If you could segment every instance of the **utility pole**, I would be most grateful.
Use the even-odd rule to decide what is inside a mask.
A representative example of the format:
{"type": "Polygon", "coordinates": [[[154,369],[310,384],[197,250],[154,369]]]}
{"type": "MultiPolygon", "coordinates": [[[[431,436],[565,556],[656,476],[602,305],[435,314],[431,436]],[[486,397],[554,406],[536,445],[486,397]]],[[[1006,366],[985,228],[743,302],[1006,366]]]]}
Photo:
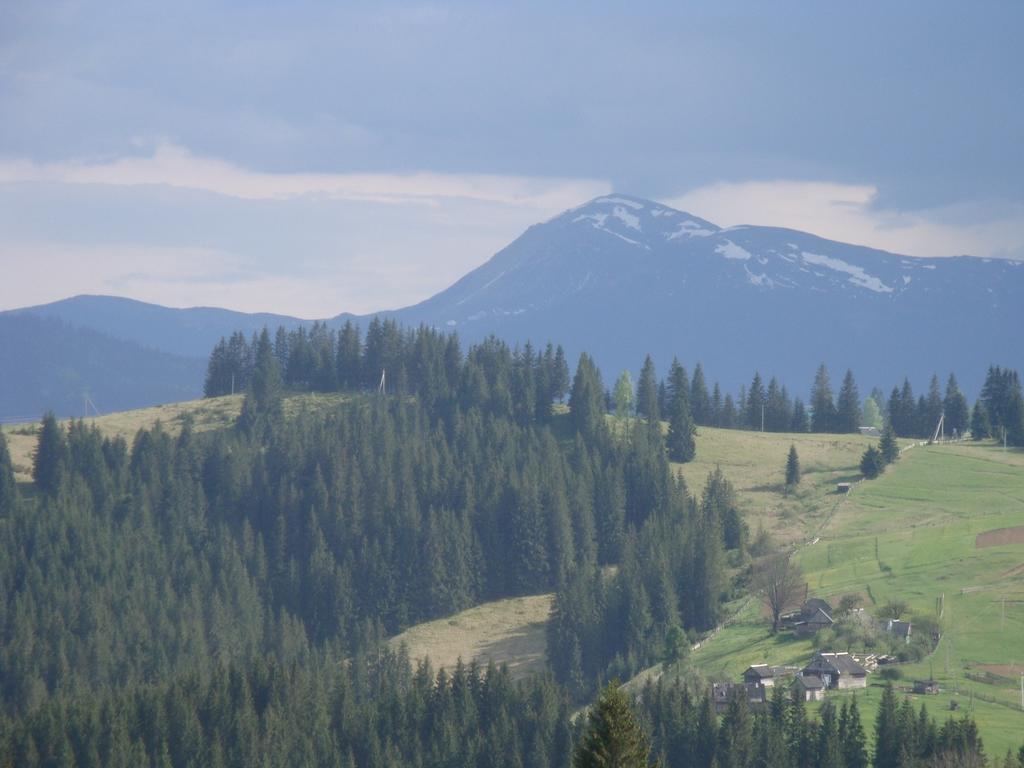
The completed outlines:
{"type": "Polygon", "coordinates": [[[235,395],[235,375],[233,372],[231,375],[231,395],[235,395]]]}
{"type": "Polygon", "coordinates": [[[761,431],[763,434],[764,430],[764,421],[765,409],[765,405],[766,404],[762,403],[761,408],[761,431]]]}

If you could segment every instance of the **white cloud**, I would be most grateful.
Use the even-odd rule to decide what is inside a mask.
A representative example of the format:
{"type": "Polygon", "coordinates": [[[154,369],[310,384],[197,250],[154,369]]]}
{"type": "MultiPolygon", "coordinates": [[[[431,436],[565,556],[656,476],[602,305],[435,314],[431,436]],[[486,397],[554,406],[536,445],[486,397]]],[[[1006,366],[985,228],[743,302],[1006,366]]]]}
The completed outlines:
{"type": "Polygon", "coordinates": [[[478,174],[411,173],[407,174],[375,173],[272,173],[249,170],[221,160],[194,155],[184,148],[168,143],[159,143],[151,156],[124,157],[104,162],[77,161],[41,164],[22,159],[0,160],[0,183],[53,182],[72,184],[99,184],[120,186],[159,185],[198,190],[249,200],[288,199],[307,196],[316,198],[345,199],[386,203],[420,202],[434,204],[443,199],[459,198],[544,209],[555,207],[561,210],[610,191],[606,181],[478,174]]]}
{"type": "Polygon", "coordinates": [[[749,224],[785,227],[809,232],[834,240],[870,246],[911,256],[947,256],[965,254],[986,257],[1024,258],[1024,206],[978,202],[918,211],[883,210],[875,205],[879,190],[872,185],[779,180],[715,184],[699,188],[666,202],[674,207],[693,212],[722,226],[749,224]]]}

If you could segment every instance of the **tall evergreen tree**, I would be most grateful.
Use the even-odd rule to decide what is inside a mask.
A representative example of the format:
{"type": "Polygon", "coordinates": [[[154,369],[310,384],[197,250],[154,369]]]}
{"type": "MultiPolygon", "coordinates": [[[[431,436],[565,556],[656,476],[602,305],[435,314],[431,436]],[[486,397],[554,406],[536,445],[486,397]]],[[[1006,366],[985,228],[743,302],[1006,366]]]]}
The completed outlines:
{"type": "Polygon", "coordinates": [[[633,384],[628,370],[623,372],[617,380],[613,393],[613,397],[615,402],[616,416],[620,419],[624,420],[630,416],[632,412],[633,396],[633,384]]]}
{"type": "Polygon", "coordinates": [[[946,390],[943,405],[945,428],[947,434],[959,436],[965,434],[970,424],[970,412],[966,398],[960,390],[955,375],[951,373],[947,381],[946,390]]]}
{"type": "Polygon", "coordinates": [[[698,425],[712,426],[712,402],[709,395],[702,365],[699,361],[695,367],[691,383],[690,404],[694,423],[698,425]]]}
{"type": "Polygon", "coordinates": [[[888,683],[884,689],[880,706],[876,717],[874,758],[871,764],[876,768],[900,768],[901,740],[898,725],[898,708],[892,684],[888,683]]]}
{"type": "Polygon", "coordinates": [[[620,690],[614,680],[605,687],[588,715],[586,730],[573,755],[572,768],[645,768],[649,765],[650,745],[648,738],[633,712],[626,694],[620,690]]]}
{"type": "Polygon", "coordinates": [[[64,433],[52,412],[47,412],[43,418],[34,459],[33,478],[38,488],[45,493],[52,494],[56,493],[65,474],[67,449],[64,433]]]}
{"type": "Polygon", "coordinates": [[[860,718],[857,697],[853,696],[849,701],[844,701],[840,717],[840,732],[841,736],[844,768],[868,768],[868,758],[865,733],[860,718]]]}
{"type": "Polygon", "coordinates": [[[886,465],[894,463],[898,459],[900,454],[895,432],[890,424],[884,428],[879,444],[879,450],[882,462],[886,465]]]}
{"type": "Polygon", "coordinates": [[[836,420],[836,411],[828,371],[824,363],[819,366],[812,388],[810,400],[811,416],[811,432],[833,432],[836,420]]]}
{"type": "Polygon", "coordinates": [[[985,439],[991,435],[991,427],[983,401],[979,399],[974,406],[971,417],[971,434],[973,440],[978,441],[985,439]]]}
{"type": "Polygon", "coordinates": [[[790,488],[794,487],[800,483],[801,473],[798,454],[794,444],[792,444],[788,456],[785,469],[785,485],[790,488]]]}
{"type": "Polygon", "coordinates": [[[239,419],[243,428],[251,429],[261,420],[271,423],[281,416],[283,389],[281,376],[270,340],[268,331],[265,327],[259,337],[256,347],[254,368],[251,383],[247,392],[239,419]]]}
{"type": "Polygon", "coordinates": [[[668,387],[669,429],[667,437],[667,445],[669,457],[672,461],[683,462],[691,461],[695,457],[696,446],[694,437],[696,432],[692,418],[689,400],[690,389],[685,370],[677,360],[674,359],[670,370],[668,387]]]}
{"type": "Polygon", "coordinates": [[[569,399],[569,406],[572,420],[576,430],[585,437],[591,437],[604,429],[605,406],[604,401],[604,390],[599,371],[593,361],[586,353],[582,353],[579,359],[569,399]]]}
{"type": "Polygon", "coordinates": [[[744,420],[747,427],[754,430],[762,430],[764,424],[765,408],[767,400],[764,386],[759,373],[755,372],[746,398],[744,420]]]}
{"type": "Polygon", "coordinates": [[[792,422],[790,427],[790,431],[798,433],[804,433],[808,432],[810,428],[810,424],[806,410],[803,402],[800,398],[796,398],[794,402],[792,422]]]}
{"type": "Polygon", "coordinates": [[[860,470],[866,479],[873,479],[878,477],[884,469],[885,465],[880,451],[873,444],[867,448],[862,456],[860,464],[860,470]]]}
{"type": "Polygon", "coordinates": [[[637,385],[636,411],[638,415],[642,416],[652,423],[659,421],[660,417],[658,406],[658,384],[653,361],[650,355],[647,355],[644,362],[637,385]]]}
{"type": "Polygon", "coordinates": [[[841,433],[857,433],[861,424],[861,411],[859,393],[851,370],[847,370],[839,393],[836,411],[835,431],[841,433]]]}

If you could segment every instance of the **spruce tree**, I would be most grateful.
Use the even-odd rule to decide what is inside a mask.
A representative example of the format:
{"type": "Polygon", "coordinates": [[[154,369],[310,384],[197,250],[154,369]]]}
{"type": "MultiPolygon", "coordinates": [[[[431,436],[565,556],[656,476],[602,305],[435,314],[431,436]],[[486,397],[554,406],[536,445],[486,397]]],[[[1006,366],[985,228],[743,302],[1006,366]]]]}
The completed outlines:
{"type": "Polygon", "coordinates": [[[619,690],[616,680],[605,687],[588,715],[587,728],[573,755],[572,768],[646,768],[649,764],[650,745],[649,740],[632,710],[627,695],[619,690]]]}
{"type": "Polygon", "coordinates": [[[875,734],[875,751],[872,765],[876,768],[898,768],[899,764],[901,741],[898,726],[898,707],[892,685],[888,683],[884,690],[881,703],[876,717],[875,734]]]}
{"type": "Polygon", "coordinates": [[[668,387],[669,429],[666,443],[670,460],[680,462],[688,462],[694,458],[696,449],[694,436],[696,431],[694,425],[689,400],[690,389],[685,370],[678,361],[674,360],[670,370],[668,387]]]}
{"type": "Polygon", "coordinates": [[[45,493],[51,494],[56,493],[66,470],[66,456],[67,452],[64,434],[52,411],[44,415],[39,435],[33,468],[33,479],[39,489],[45,493]]]}
{"type": "Polygon", "coordinates": [[[881,453],[874,445],[868,447],[862,456],[860,464],[860,470],[866,479],[872,479],[877,478],[884,469],[884,465],[881,453]]]}
{"type": "Polygon", "coordinates": [[[866,738],[860,717],[856,694],[849,702],[849,708],[844,700],[843,711],[845,718],[841,717],[842,746],[844,768],[868,768],[868,757],[866,745],[866,738]]]}
{"type": "Polygon", "coordinates": [[[979,441],[991,436],[991,427],[987,413],[983,402],[979,399],[974,406],[971,418],[971,436],[974,441],[979,441]]]}
{"type": "Polygon", "coordinates": [[[577,431],[587,439],[605,428],[604,419],[605,412],[604,390],[599,371],[591,358],[585,353],[581,352],[569,399],[569,407],[573,424],[577,431]]]}
{"type": "Polygon", "coordinates": [[[766,405],[766,393],[759,373],[755,371],[747,396],[744,420],[747,427],[756,431],[762,430],[765,414],[764,409],[766,405]]]}
{"type": "Polygon", "coordinates": [[[899,449],[895,433],[891,425],[887,425],[884,429],[879,444],[879,449],[882,461],[884,465],[893,464],[899,457],[899,449]]]}
{"type": "Polygon", "coordinates": [[[694,423],[698,425],[712,425],[712,407],[701,363],[698,362],[694,370],[693,377],[691,382],[690,403],[694,423]]]}
{"type": "Polygon", "coordinates": [[[856,433],[859,429],[862,415],[860,406],[859,393],[851,370],[847,370],[839,393],[836,411],[835,431],[841,433],[856,433]]]}
{"type": "Polygon", "coordinates": [[[613,394],[615,404],[616,417],[623,420],[630,416],[632,412],[633,396],[633,386],[631,377],[628,371],[623,371],[619,378],[617,379],[613,394]]]}
{"type": "Polygon", "coordinates": [[[805,433],[809,431],[810,425],[806,410],[803,402],[800,398],[796,398],[794,402],[792,422],[789,430],[796,433],[805,433]]]}
{"type": "Polygon", "coordinates": [[[785,473],[785,484],[788,488],[792,488],[796,486],[800,483],[801,473],[798,455],[794,444],[791,445],[786,464],[785,473]]]}
{"type": "Polygon", "coordinates": [[[252,429],[259,421],[274,422],[282,413],[282,385],[281,376],[270,340],[268,330],[264,328],[257,341],[252,379],[244,400],[239,422],[244,429],[252,429]]]}
{"type": "Polygon", "coordinates": [[[823,362],[818,369],[812,389],[810,401],[811,412],[811,431],[816,433],[833,432],[836,420],[836,414],[828,371],[823,362]]]}
{"type": "Polygon", "coordinates": [[[648,354],[643,364],[637,386],[636,410],[638,415],[642,416],[652,423],[659,421],[660,417],[658,406],[658,385],[653,360],[648,354]]]}
{"type": "Polygon", "coordinates": [[[966,398],[960,390],[955,375],[951,373],[947,381],[945,397],[943,403],[943,409],[945,416],[945,429],[948,434],[954,434],[958,437],[964,435],[969,426],[970,414],[966,398]]]}

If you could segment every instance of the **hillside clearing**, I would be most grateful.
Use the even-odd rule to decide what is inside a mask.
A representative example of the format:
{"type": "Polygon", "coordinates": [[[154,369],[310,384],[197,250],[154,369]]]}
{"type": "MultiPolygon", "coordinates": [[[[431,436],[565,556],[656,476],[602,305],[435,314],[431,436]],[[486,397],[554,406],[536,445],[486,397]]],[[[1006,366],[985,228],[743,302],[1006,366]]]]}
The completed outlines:
{"type": "MultiPolygon", "coordinates": [[[[173,436],[179,433],[186,418],[191,418],[193,428],[197,433],[231,426],[240,414],[244,397],[240,394],[171,403],[87,418],[83,420],[86,425],[97,427],[104,436],[124,438],[130,445],[138,430],[152,428],[158,421],[165,430],[173,436]]],[[[11,453],[16,479],[20,482],[30,482],[39,422],[0,425],[11,453]]],[[[294,394],[285,397],[284,405],[286,416],[312,410],[323,410],[354,397],[344,393],[317,393],[313,394],[294,394]]],[[[69,420],[62,420],[62,424],[66,426],[69,420]]]]}
{"type": "Polygon", "coordinates": [[[414,626],[389,641],[393,649],[405,645],[411,660],[429,659],[435,669],[442,667],[452,669],[460,659],[467,664],[474,660],[483,667],[492,661],[496,664],[507,664],[513,678],[521,678],[543,671],[546,666],[546,628],[553,599],[552,593],[494,601],[468,609],[452,616],[414,626]]]}

